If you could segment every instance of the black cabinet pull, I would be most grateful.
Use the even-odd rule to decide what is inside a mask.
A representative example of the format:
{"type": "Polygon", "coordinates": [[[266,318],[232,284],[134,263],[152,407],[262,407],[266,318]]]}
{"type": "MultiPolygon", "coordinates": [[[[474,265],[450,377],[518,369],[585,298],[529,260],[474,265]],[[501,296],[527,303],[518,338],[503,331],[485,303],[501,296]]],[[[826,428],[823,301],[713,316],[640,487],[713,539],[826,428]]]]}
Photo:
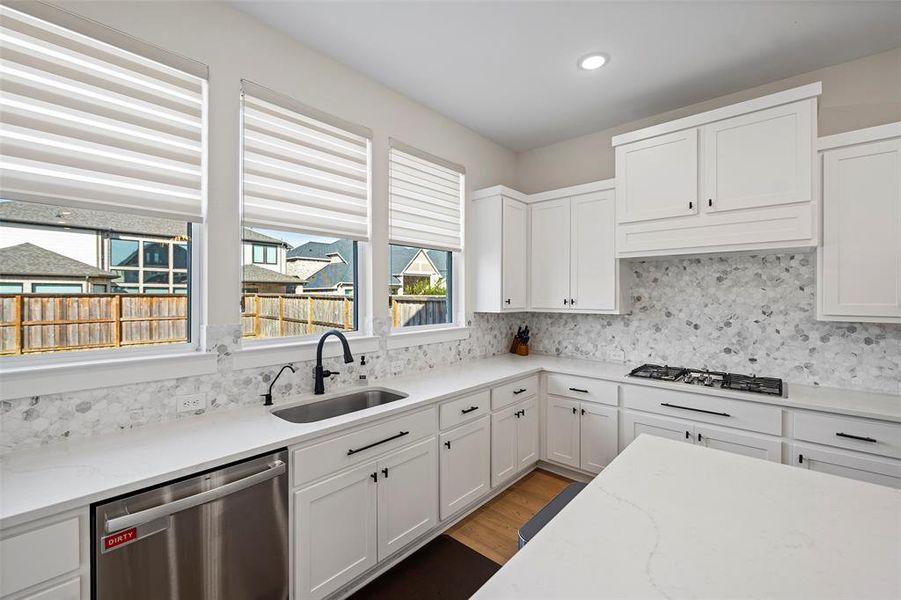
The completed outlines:
{"type": "Polygon", "coordinates": [[[564,298],[563,300],[563,304],[566,305],[568,304],[568,299],[564,298]]]}
{"type": "Polygon", "coordinates": [[[873,443],[875,443],[878,441],[876,439],[869,437],[853,435],[854,434],[847,434],[842,432],[838,432],[834,435],[840,437],[862,441],[873,443]]]}
{"type": "Polygon", "coordinates": [[[583,417],[586,413],[586,411],[583,407],[581,410],[581,415],[583,415],[583,417]]]}
{"type": "Polygon", "coordinates": [[[699,433],[697,435],[697,441],[700,442],[702,441],[702,435],[703,434],[699,433]]]}
{"type": "Polygon", "coordinates": [[[588,393],[590,392],[586,389],[583,389],[571,387],[568,389],[571,391],[583,393],[588,393]]]}
{"type": "Polygon", "coordinates": [[[509,298],[505,300],[505,303],[509,305],[510,303],[511,305],[511,298],[510,300],[509,298]]]}
{"type": "Polygon", "coordinates": [[[451,448],[451,441],[446,441],[444,444],[448,450],[449,449],[451,448]]]}
{"type": "Polygon", "coordinates": [[[803,464],[804,460],[804,458],[803,454],[799,454],[798,456],[798,460],[799,464],[803,464]]]}
{"type": "Polygon", "coordinates": [[[712,199],[708,199],[708,206],[711,207],[712,207],[712,199]]]}
{"type": "Polygon", "coordinates": [[[577,414],[577,409],[576,407],[572,407],[572,412],[573,414],[577,414]]]}
{"type": "Polygon", "coordinates": [[[354,449],[349,449],[346,454],[349,456],[354,454],[388,442],[399,438],[408,435],[410,431],[402,431],[395,435],[373,443],[360,448],[354,449]]]}
{"type": "Polygon", "coordinates": [[[575,299],[571,298],[570,299],[570,305],[575,305],[575,299]]]}
{"type": "Polygon", "coordinates": [[[387,478],[388,476],[388,468],[386,467],[387,468],[383,468],[382,471],[384,478],[387,478]]]}
{"type": "Polygon", "coordinates": [[[517,395],[527,391],[526,387],[521,389],[512,391],[514,395],[517,395]]]}
{"type": "Polygon", "coordinates": [[[479,409],[479,407],[477,406],[472,406],[467,409],[461,409],[461,414],[466,414],[474,411],[479,409]]]}
{"type": "Polygon", "coordinates": [[[710,411],[708,410],[676,405],[668,403],[661,403],[660,405],[662,406],[684,410],[720,416],[731,417],[731,415],[727,413],[723,412],[710,411]]]}
{"type": "Polygon", "coordinates": [[[685,439],[690,439],[690,433],[689,431],[685,431],[685,439]]]}
{"type": "Polygon", "coordinates": [[[690,201],[689,204],[689,208],[692,209],[693,209],[693,202],[690,201]]]}
{"type": "Polygon", "coordinates": [[[378,478],[378,476],[377,472],[373,472],[370,476],[373,480],[375,482],[377,482],[378,478]]]}
{"type": "Polygon", "coordinates": [[[520,418],[522,415],[522,411],[516,411],[514,414],[514,415],[516,418],[520,418]]]}

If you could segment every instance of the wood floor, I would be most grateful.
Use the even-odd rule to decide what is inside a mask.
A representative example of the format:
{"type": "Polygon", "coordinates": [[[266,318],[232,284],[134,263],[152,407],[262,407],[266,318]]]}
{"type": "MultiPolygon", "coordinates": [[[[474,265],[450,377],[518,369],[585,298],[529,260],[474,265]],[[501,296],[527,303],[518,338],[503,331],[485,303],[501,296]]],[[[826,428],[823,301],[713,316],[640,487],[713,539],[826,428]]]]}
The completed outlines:
{"type": "Polygon", "coordinates": [[[543,470],[535,470],[448,530],[448,535],[497,563],[502,565],[514,555],[518,548],[518,529],[568,485],[571,480],[543,470]]]}

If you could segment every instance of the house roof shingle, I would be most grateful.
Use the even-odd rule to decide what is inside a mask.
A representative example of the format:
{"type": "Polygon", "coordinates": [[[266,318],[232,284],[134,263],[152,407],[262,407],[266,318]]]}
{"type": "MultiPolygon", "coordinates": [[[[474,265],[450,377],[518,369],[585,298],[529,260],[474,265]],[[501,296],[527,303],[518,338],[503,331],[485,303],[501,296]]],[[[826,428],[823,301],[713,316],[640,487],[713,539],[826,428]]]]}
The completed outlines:
{"type": "Polygon", "coordinates": [[[287,284],[294,284],[299,285],[304,282],[298,277],[283,274],[254,264],[247,264],[243,266],[243,283],[264,283],[287,284]]]}
{"type": "Polygon", "coordinates": [[[93,266],[40,247],[30,243],[25,243],[0,249],[0,275],[64,277],[115,279],[116,275],[93,266]]]}

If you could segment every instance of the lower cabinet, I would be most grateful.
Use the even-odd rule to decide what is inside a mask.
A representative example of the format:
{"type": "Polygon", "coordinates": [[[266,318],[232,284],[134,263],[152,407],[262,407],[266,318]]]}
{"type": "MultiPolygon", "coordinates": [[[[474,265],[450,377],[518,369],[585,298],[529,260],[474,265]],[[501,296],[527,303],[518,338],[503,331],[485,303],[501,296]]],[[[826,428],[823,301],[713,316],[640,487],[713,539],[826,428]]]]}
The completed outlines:
{"type": "Polygon", "coordinates": [[[806,444],[794,444],[792,448],[791,457],[792,464],[798,467],[901,489],[901,461],[893,459],[878,457],[855,452],[834,450],[806,444]]]}
{"type": "Polygon", "coordinates": [[[490,416],[486,416],[440,435],[440,452],[439,467],[440,506],[439,511],[442,520],[447,518],[488,492],[490,488],[490,416]]]}
{"type": "Polygon", "coordinates": [[[491,486],[495,487],[539,460],[539,425],[537,405],[537,399],[533,397],[494,413],[491,417],[491,486]]]}
{"type": "Polygon", "coordinates": [[[298,599],[319,599],[331,594],[419,535],[437,525],[437,498],[435,437],[423,441],[347,471],[294,493],[295,515],[297,526],[295,538],[295,566],[298,599]]]}
{"type": "Polygon", "coordinates": [[[642,433],[695,444],[774,462],[782,462],[782,444],[780,439],[731,429],[692,423],[686,421],[627,411],[623,411],[623,448],[642,433]]]}
{"type": "Polygon", "coordinates": [[[571,400],[554,396],[548,396],[546,418],[546,443],[548,460],[597,474],[616,456],[618,448],[617,408],[588,402],[571,400]]]}

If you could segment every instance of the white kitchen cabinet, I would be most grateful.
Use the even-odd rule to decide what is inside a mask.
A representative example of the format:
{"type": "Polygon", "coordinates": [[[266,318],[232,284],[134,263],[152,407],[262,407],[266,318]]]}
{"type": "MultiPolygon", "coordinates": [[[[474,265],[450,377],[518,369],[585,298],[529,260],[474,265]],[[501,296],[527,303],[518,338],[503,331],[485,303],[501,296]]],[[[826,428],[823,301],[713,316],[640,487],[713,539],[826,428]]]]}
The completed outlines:
{"type": "Polygon", "coordinates": [[[818,278],[818,319],[833,320],[901,323],[901,123],[821,139],[822,155],[823,235],[818,278]]]}
{"type": "Polygon", "coordinates": [[[554,396],[547,396],[545,429],[547,459],[561,464],[576,468],[580,467],[579,408],[580,402],[554,396]]]}
{"type": "Polygon", "coordinates": [[[594,473],[598,473],[611,462],[618,452],[618,412],[617,408],[595,404],[583,401],[580,406],[580,464],[582,470],[594,473]]]}
{"type": "Polygon", "coordinates": [[[620,223],[696,215],[698,210],[698,129],[692,128],[615,147],[617,203],[617,219],[620,223]]]}
{"type": "Polygon", "coordinates": [[[54,585],[42,590],[31,593],[21,598],[21,600],[79,600],[83,597],[81,592],[83,584],[80,577],[76,578],[54,585]]]}
{"type": "Polygon", "coordinates": [[[613,137],[616,165],[617,227],[616,253],[619,258],[813,247],[819,244],[819,205],[814,193],[816,121],[816,96],[821,93],[821,85],[816,83],[613,137]]]}
{"type": "Polygon", "coordinates": [[[855,452],[841,451],[805,444],[796,443],[792,447],[792,464],[798,467],[901,489],[901,461],[885,458],[881,458],[855,452]]]}
{"type": "Polygon", "coordinates": [[[490,488],[491,451],[490,417],[487,415],[475,421],[444,433],[440,436],[439,457],[440,518],[444,520],[488,492],[490,488]]]}
{"type": "Polygon", "coordinates": [[[624,411],[622,417],[621,449],[625,448],[641,434],[647,434],[668,439],[693,443],[693,424],[687,421],[676,419],[660,417],[653,415],[628,411],[624,411]]]}
{"type": "Polygon", "coordinates": [[[539,439],[537,401],[534,397],[495,412],[491,417],[491,485],[495,487],[538,461],[539,439]]]}
{"type": "Polygon", "coordinates": [[[378,462],[378,558],[383,560],[435,526],[438,520],[438,490],[437,473],[438,469],[435,438],[430,438],[403,450],[392,454],[378,462]]]}
{"type": "Polygon", "coordinates": [[[535,309],[547,309],[562,310],[569,307],[570,291],[570,209],[571,203],[569,198],[531,204],[531,271],[530,275],[531,289],[531,306],[535,309]]]}
{"type": "Polygon", "coordinates": [[[377,463],[372,461],[294,493],[296,530],[295,535],[295,567],[297,594],[303,600],[315,600],[325,597],[351,581],[378,562],[377,522],[378,518],[377,495],[377,463]]]}
{"type": "Polygon", "coordinates": [[[704,154],[702,203],[706,211],[719,212],[812,201],[813,135],[812,129],[815,106],[813,101],[802,101],[755,112],[705,125],[702,129],[704,154]]]}
{"type": "Polygon", "coordinates": [[[475,311],[480,312],[513,312],[526,310],[529,306],[528,289],[528,234],[528,206],[523,202],[525,196],[501,185],[478,191],[473,195],[473,244],[476,250],[467,254],[475,274],[475,311]]]}
{"type": "Polygon", "coordinates": [[[618,448],[618,408],[588,402],[571,400],[565,398],[549,395],[547,399],[545,436],[548,460],[593,473],[598,473],[616,456],[618,448]]]}

